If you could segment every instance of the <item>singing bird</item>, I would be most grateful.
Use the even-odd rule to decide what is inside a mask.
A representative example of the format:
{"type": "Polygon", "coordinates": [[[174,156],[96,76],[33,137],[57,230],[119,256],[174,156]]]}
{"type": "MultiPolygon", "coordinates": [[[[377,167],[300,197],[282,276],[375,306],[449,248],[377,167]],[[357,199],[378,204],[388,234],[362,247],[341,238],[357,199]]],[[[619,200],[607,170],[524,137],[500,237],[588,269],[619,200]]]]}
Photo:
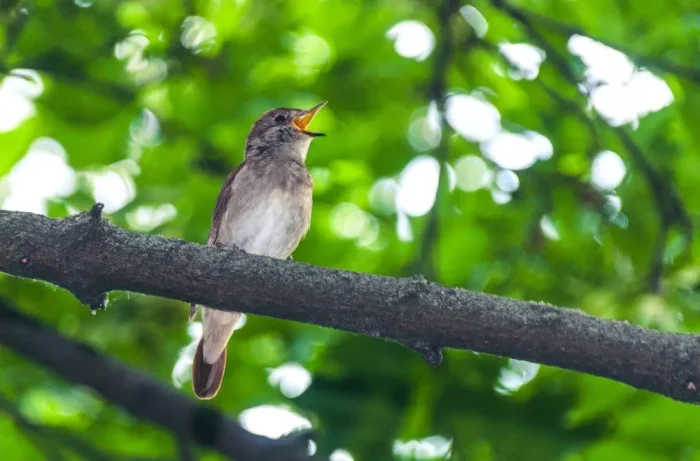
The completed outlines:
{"type": "MultiPolygon", "coordinates": [[[[286,260],[296,248],[310,227],[313,183],[305,164],[306,157],[312,140],[325,134],[307,131],[307,127],[316,114],[328,101],[324,101],[309,110],[280,108],[267,111],[254,123],[246,141],[244,161],[227,176],[217,199],[207,245],[223,248],[238,248],[249,253],[286,260]]],[[[200,399],[211,399],[219,392],[226,365],[226,347],[241,314],[202,307],[203,333],[197,347],[193,363],[192,380],[194,393],[200,399]]],[[[193,304],[190,311],[190,321],[196,315],[197,306],[193,304]]]]}

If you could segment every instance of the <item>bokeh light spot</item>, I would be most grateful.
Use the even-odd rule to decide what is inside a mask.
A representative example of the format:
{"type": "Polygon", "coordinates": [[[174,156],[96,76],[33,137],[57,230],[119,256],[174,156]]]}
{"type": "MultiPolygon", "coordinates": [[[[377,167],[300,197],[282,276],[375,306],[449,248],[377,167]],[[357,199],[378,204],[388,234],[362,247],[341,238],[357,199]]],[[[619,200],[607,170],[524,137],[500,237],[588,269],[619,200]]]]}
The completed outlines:
{"type": "Polygon", "coordinates": [[[410,440],[405,442],[400,440],[394,441],[393,451],[394,455],[404,458],[419,460],[438,459],[447,459],[450,457],[452,448],[452,440],[438,435],[433,435],[420,440],[410,440]]]}
{"type": "Polygon", "coordinates": [[[6,132],[11,131],[19,127],[22,122],[34,116],[35,112],[34,100],[42,94],[44,90],[44,85],[42,79],[36,71],[25,69],[13,69],[8,76],[4,78],[0,84],[0,132],[6,132]]]}
{"type": "Polygon", "coordinates": [[[478,9],[471,5],[467,5],[460,8],[460,13],[465,20],[472,28],[477,37],[481,38],[485,37],[488,30],[488,23],[485,17],[478,9]]]}
{"type": "Polygon", "coordinates": [[[201,16],[190,16],[185,18],[182,25],[181,42],[184,47],[189,49],[196,53],[212,47],[216,41],[217,33],[216,26],[201,16]]]}
{"type": "Polygon", "coordinates": [[[431,156],[420,156],[411,160],[406,166],[400,175],[398,192],[396,198],[396,205],[399,210],[410,216],[421,216],[427,213],[433,206],[438,185],[440,168],[437,160],[431,156]]]}
{"type": "Polygon", "coordinates": [[[498,132],[500,128],[500,113],[492,104],[480,98],[474,96],[461,94],[457,94],[448,97],[446,101],[446,119],[450,126],[462,136],[469,140],[477,142],[482,142],[488,140],[498,132]]]}
{"type": "Polygon", "coordinates": [[[482,150],[484,154],[502,168],[512,170],[522,170],[531,167],[541,156],[551,155],[551,143],[548,147],[540,138],[532,136],[502,131],[481,145],[482,150]]]}
{"type": "Polygon", "coordinates": [[[511,193],[517,190],[519,186],[519,179],[516,173],[512,171],[508,170],[500,170],[496,175],[496,184],[500,190],[506,192],[511,193]]]}
{"type": "Polygon", "coordinates": [[[278,387],[283,395],[288,398],[296,398],[305,392],[311,384],[312,380],[311,374],[301,365],[294,362],[289,362],[269,371],[268,379],[268,383],[272,386],[278,387]]]}
{"type": "Polygon", "coordinates": [[[509,359],[507,367],[502,369],[498,380],[498,384],[496,387],[496,391],[503,394],[511,394],[516,392],[523,386],[535,378],[540,368],[539,364],[513,359],[509,359]]]}
{"type": "Polygon", "coordinates": [[[18,211],[27,211],[45,215],[47,211],[46,201],[53,198],[70,196],[75,190],[77,185],[75,172],[67,163],[67,155],[62,145],[54,139],[45,137],[35,140],[30,146],[26,155],[13,167],[8,176],[9,194],[3,203],[3,209],[18,211]]]}
{"type": "Polygon", "coordinates": [[[277,439],[293,431],[305,429],[310,429],[312,426],[309,420],[283,406],[267,405],[261,405],[243,411],[239,416],[239,420],[242,426],[247,430],[255,434],[275,439],[277,439]]]}
{"type": "Polygon", "coordinates": [[[626,173],[626,167],[619,155],[612,151],[606,150],[598,154],[593,161],[591,175],[593,184],[601,189],[613,190],[620,185],[624,178],[626,173]]]}
{"type": "Polygon", "coordinates": [[[499,50],[513,68],[511,71],[511,77],[516,80],[524,79],[529,80],[535,79],[538,75],[540,66],[546,57],[546,53],[541,49],[533,45],[526,43],[519,43],[511,44],[509,43],[499,44],[499,50]]]}
{"type": "Polygon", "coordinates": [[[394,40],[394,47],[396,52],[402,57],[411,58],[421,61],[427,58],[433,50],[435,45],[435,37],[431,30],[423,22],[412,20],[407,20],[396,24],[387,31],[387,37],[394,40]]]}
{"type": "Polygon", "coordinates": [[[474,155],[467,155],[461,157],[455,162],[454,169],[456,173],[456,177],[457,187],[464,191],[469,192],[475,191],[486,186],[490,182],[492,174],[484,160],[478,156],[474,155]]]}

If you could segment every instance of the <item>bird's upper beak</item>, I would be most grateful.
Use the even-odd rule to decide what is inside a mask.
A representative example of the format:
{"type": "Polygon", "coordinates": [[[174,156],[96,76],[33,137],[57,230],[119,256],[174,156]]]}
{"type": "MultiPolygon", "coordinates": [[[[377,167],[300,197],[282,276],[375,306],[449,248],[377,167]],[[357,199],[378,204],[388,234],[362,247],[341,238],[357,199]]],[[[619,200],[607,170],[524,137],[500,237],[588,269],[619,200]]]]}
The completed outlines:
{"type": "Polygon", "coordinates": [[[310,136],[315,137],[322,136],[326,135],[323,133],[316,133],[307,131],[306,129],[309,124],[319,110],[326,105],[328,101],[324,101],[310,109],[302,112],[298,115],[292,119],[292,125],[301,131],[310,136]]]}

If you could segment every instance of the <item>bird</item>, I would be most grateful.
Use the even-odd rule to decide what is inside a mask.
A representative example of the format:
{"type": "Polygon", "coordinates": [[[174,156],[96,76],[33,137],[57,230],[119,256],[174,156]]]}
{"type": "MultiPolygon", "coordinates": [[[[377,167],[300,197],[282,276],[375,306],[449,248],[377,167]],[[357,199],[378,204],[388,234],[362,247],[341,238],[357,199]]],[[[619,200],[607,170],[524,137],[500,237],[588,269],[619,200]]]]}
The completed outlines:
{"type": "MultiPolygon", "coordinates": [[[[306,159],[312,140],[325,134],[306,130],[311,121],[327,101],[323,101],[310,109],[280,108],[268,110],[254,123],[246,139],[243,161],[227,176],[216,201],[207,242],[208,246],[242,250],[248,253],[282,259],[289,259],[310,227],[311,219],[313,182],[306,165],[306,159]]],[[[192,368],[192,385],[196,398],[203,400],[213,399],[219,391],[225,372],[227,355],[226,348],[241,313],[218,310],[202,306],[202,335],[197,345],[192,368]]],[[[198,306],[191,303],[189,318],[190,322],[196,317],[198,306]]]]}

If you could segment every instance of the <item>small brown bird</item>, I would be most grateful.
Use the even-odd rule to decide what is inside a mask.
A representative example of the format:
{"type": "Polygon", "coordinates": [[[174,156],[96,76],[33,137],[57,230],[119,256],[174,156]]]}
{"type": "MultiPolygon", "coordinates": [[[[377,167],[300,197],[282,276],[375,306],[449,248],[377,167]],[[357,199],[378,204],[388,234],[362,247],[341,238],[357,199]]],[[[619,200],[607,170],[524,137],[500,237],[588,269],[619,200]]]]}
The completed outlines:
{"type": "MultiPolygon", "coordinates": [[[[282,259],[287,259],[296,248],[310,226],[313,182],[305,165],[305,161],[312,139],[325,134],[306,131],[307,127],[316,114],[328,101],[324,101],[309,110],[282,108],[267,111],[254,124],[247,138],[244,161],[230,173],[223,185],[216,203],[207,245],[223,248],[237,247],[249,253],[282,259]]],[[[219,392],[226,365],[226,347],[241,314],[202,307],[203,332],[195,353],[192,374],[193,390],[199,399],[211,399],[219,392]]],[[[197,306],[191,305],[190,320],[196,315],[197,306]]]]}

